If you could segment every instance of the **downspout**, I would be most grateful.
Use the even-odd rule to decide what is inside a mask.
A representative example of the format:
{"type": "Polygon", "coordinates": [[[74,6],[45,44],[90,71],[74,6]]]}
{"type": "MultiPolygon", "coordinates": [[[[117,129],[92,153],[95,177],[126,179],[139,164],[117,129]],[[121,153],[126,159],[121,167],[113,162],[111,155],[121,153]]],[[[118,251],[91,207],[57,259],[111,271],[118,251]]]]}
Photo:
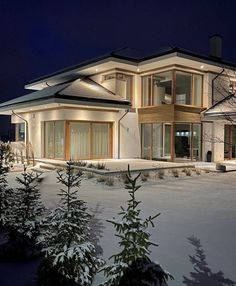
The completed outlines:
{"type": "Polygon", "coordinates": [[[212,105],[214,105],[214,83],[217,78],[221,75],[222,75],[225,70],[223,67],[223,70],[212,79],[212,105]]]}
{"type": "Polygon", "coordinates": [[[26,155],[27,165],[29,165],[30,164],[29,159],[29,129],[28,127],[29,125],[27,120],[18,114],[13,111],[15,110],[12,110],[12,114],[16,116],[25,122],[26,126],[26,136],[25,140],[26,146],[26,155]]]}
{"type": "Polygon", "coordinates": [[[118,159],[120,159],[120,123],[122,119],[126,116],[129,111],[129,109],[127,109],[120,119],[118,121],[118,159]]]}

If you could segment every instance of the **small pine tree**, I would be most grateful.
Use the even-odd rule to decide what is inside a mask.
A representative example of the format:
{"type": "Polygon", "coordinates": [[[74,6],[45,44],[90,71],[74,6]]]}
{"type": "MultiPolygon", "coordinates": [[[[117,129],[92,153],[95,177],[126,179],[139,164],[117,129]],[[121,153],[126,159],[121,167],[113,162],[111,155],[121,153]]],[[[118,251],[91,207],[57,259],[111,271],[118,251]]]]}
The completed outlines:
{"type": "Polygon", "coordinates": [[[34,241],[36,241],[40,233],[40,226],[41,218],[44,212],[44,207],[40,199],[40,191],[37,187],[38,176],[31,172],[27,172],[27,169],[24,165],[24,170],[20,177],[16,177],[16,180],[20,186],[16,188],[14,194],[15,198],[15,202],[12,206],[12,210],[9,216],[8,221],[8,225],[12,228],[11,235],[16,235],[19,233],[28,238],[34,241]]]}
{"type": "Polygon", "coordinates": [[[4,166],[4,150],[3,150],[0,145],[0,228],[4,227],[8,217],[12,200],[12,189],[8,188],[8,183],[6,178],[8,170],[8,167],[4,166]]]}
{"type": "Polygon", "coordinates": [[[6,243],[1,245],[0,252],[1,259],[6,260],[23,260],[30,259],[40,254],[39,247],[35,244],[40,233],[40,229],[41,217],[44,211],[44,208],[40,200],[40,193],[37,187],[37,182],[38,176],[26,171],[26,167],[25,166],[21,177],[17,177],[16,180],[20,185],[17,189],[10,190],[10,195],[8,192],[8,202],[7,215],[5,221],[4,226],[7,231],[8,239],[6,243]]]}
{"type": "Polygon", "coordinates": [[[43,247],[43,251],[45,255],[45,260],[40,269],[39,274],[39,281],[40,285],[76,285],[87,286],[92,285],[93,277],[100,264],[100,260],[96,258],[94,245],[88,240],[89,234],[89,228],[88,226],[91,216],[87,211],[87,208],[85,202],[77,197],[79,188],[81,183],[81,179],[82,173],[79,171],[75,171],[74,166],[72,161],[68,161],[66,167],[66,171],[58,171],[58,181],[64,186],[58,195],[61,197],[60,206],[55,209],[47,218],[46,223],[46,229],[41,240],[43,247]]]}
{"type": "MultiPolygon", "coordinates": [[[[117,233],[116,236],[120,238],[119,246],[123,249],[120,253],[111,256],[109,259],[114,259],[114,263],[111,265],[107,265],[100,270],[104,270],[104,274],[108,279],[100,285],[105,286],[120,286],[120,281],[126,269],[127,269],[137,261],[141,259],[148,260],[151,252],[149,247],[153,245],[156,246],[158,245],[150,241],[150,233],[146,230],[150,225],[154,227],[153,220],[161,214],[159,213],[143,220],[140,215],[141,211],[138,207],[142,201],[136,201],[135,195],[137,191],[141,186],[137,185],[137,181],[141,174],[141,173],[133,179],[128,166],[128,171],[127,178],[128,182],[125,186],[131,198],[127,202],[127,209],[121,207],[122,211],[118,214],[121,216],[121,220],[108,220],[114,227],[117,233]]],[[[161,268],[161,270],[158,275],[154,275],[156,280],[154,281],[160,281],[160,283],[167,281],[170,276],[170,274],[161,268]]]]}

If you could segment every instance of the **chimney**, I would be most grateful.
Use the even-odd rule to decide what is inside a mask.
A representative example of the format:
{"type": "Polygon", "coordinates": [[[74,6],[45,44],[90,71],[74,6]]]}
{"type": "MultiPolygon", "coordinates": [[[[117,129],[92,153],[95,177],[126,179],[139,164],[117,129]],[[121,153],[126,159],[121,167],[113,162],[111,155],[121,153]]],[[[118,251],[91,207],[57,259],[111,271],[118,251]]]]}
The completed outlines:
{"type": "Polygon", "coordinates": [[[222,58],[222,37],[220,35],[216,34],[214,35],[212,35],[209,39],[210,56],[215,58],[220,59],[222,58]]]}

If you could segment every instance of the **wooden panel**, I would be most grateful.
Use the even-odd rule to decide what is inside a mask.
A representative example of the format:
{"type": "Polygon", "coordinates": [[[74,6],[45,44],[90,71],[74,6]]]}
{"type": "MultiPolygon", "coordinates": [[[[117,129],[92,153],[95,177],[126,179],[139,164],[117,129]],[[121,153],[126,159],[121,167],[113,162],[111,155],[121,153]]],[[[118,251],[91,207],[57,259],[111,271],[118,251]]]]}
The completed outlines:
{"type": "Polygon", "coordinates": [[[175,105],[175,110],[180,111],[194,113],[199,113],[199,114],[204,110],[207,108],[193,106],[191,105],[175,105]]]}
{"type": "Polygon", "coordinates": [[[186,122],[193,123],[199,123],[201,122],[200,118],[200,114],[187,112],[175,111],[174,116],[174,121],[177,122],[184,122],[188,123],[186,122]]]}
{"type": "Polygon", "coordinates": [[[188,122],[193,123],[197,122],[197,123],[201,122],[201,117],[200,113],[205,109],[203,108],[191,106],[179,105],[169,104],[171,105],[166,105],[147,107],[142,108],[138,109],[139,121],[139,123],[143,123],[164,122],[188,122]]]}
{"type": "Polygon", "coordinates": [[[174,105],[161,105],[163,106],[147,107],[146,107],[138,109],[139,121],[139,123],[143,123],[160,122],[172,122],[174,119],[174,105]]]}

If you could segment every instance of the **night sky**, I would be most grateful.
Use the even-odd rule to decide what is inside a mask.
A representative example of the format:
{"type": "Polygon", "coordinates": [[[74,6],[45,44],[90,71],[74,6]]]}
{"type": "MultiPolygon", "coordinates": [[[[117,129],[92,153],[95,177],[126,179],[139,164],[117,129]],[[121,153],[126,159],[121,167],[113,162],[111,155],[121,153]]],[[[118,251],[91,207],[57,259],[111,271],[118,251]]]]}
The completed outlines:
{"type": "Polygon", "coordinates": [[[42,0],[0,0],[0,30],[1,34],[0,53],[0,102],[11,99],[29,92],[24,90],[24,86],[28,81],[41,76],[78,63],[84,60],[101,55],[113,50],[126,46],[146,51],[155,51],[168,46],[176,46],[199,53],[208,54],[208,39],[210,35],[217,33],[223,37],[223,58],[236,62],[236,0],[189,0],[185,1],[181,0],[172,1],[164,0],[121,0],[117,1],[111,0],[99,0],[95,1],[87,0],[48,1],[42,0]]]}

